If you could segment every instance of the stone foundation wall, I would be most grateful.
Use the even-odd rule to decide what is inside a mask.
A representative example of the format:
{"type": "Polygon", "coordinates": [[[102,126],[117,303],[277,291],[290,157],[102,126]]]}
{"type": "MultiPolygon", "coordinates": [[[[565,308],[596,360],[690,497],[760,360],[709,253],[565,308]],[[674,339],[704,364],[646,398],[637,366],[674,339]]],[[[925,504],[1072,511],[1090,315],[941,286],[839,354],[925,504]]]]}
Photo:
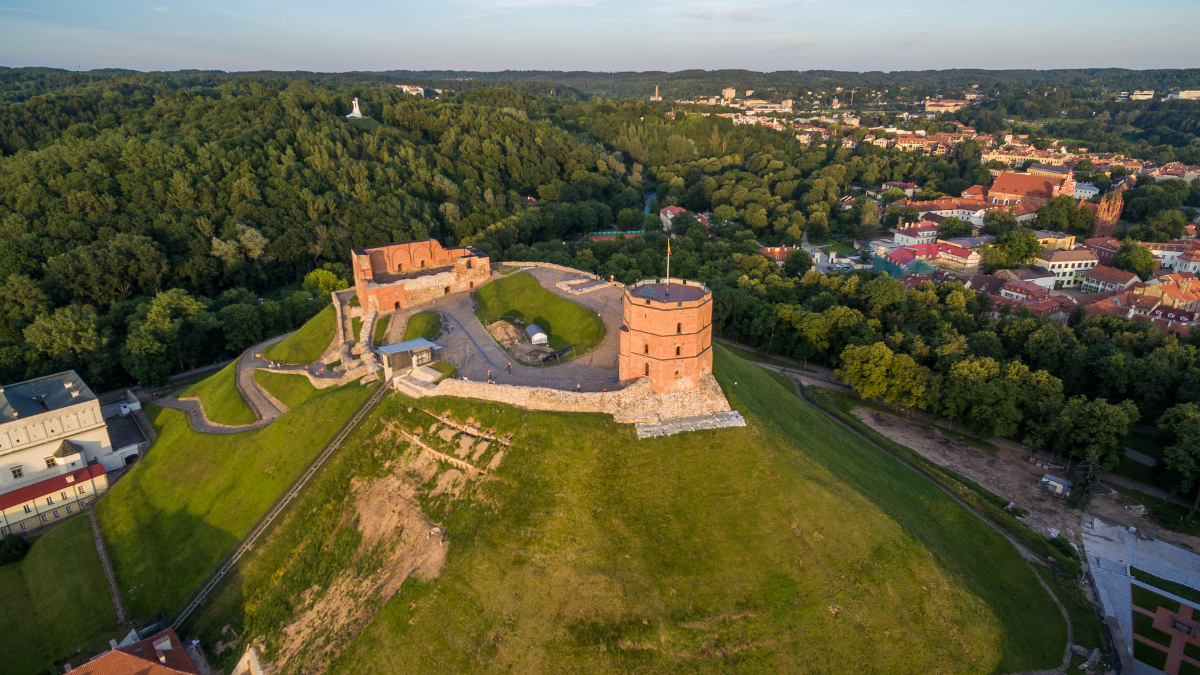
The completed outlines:
{"type": "Polygon", "coordinates": [[[680,391],[656,392],[648,378],[642,378],[620,391],[594,393],[564,391],[546,388],[509,385],[491,385],[481,382],[444,379],[426,395],[441,395],[495,401],[526,409],[568,412],[590,412],[611,414],[616,422],[655,422],[676,417],[730,411],[730,406],[714,377],[706,373],[695,388],[680,391]]]}

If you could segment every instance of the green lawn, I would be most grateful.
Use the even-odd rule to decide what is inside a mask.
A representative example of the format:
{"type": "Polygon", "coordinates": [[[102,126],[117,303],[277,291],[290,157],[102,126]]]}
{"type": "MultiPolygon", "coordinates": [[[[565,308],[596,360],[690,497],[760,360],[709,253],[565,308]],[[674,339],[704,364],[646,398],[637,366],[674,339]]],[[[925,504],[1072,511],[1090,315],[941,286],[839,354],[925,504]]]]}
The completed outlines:
{"type": "Polygon", "coordinates": [[[821,250],[825,252],[836,251],[840,257],[843,257],[856,254],[857,252],[853,245],[845,242],[836,242],[836,243],[822,247],[821,250]]]}
{"type": "Polygon", "coordinates": [[[292,364],[306,364],[315,362],[325,351],[333,340],[336,332],[336,312],[331,304],[315,315],[293,334],[284,340],[269,346],[264,351],[265,357],[278,362],[292,364]]]}
{"type": "Polygon", "coordinates": [[[1072,624],[1075,643],[1090,650],[1100,648],[1105,655],[1106,663],[1109,652],[1104,626],[1099,609],[1094,603],[1090,602],[1077,581],[1070,581],[1062,575],[1056,575],[1054,571],[1043,565],[1037,564],[1036,568],[1039,574],[1050,586],[1059,600],[1067,608],[1072,624]]]}
{"type": "Polygon", "coordinates": [[[800,364],[795,364],[783,361],[777,358],[761,355],[751,351],[722,343],[722,347],[737,356],[746,360],[774,365],[787,368],[809,372],[815,372],[810,369],[806,369],[800,364]]]}
{"type": "Polygon", "coordinates": [[[57,526],[33,540],[31,550],[22,561],[0,567],[0,647],[6,655],[0,661],[0,674],[25,675],[36,672],[47,672],[46,667],[83,652],[73,661],[76,666],[88,656],[107,649],[107,640],[120,631],[87,516],[79,515],[57,526]]]}
{"type": "Polygon", "coordinates": [[[363,321],[361,317],[353,317],[351,322],[352,324],[353,340],[355,344],[359,343],[363,321]]]}
{"type": "Polygon", "coordinates": [[[485,326],[501,318],[528,324],[536,324],[546,332],[552,349],[561,349],[572,345],[576,347],[575,357],[597,346],[603,340],[606,330],[604,323],[594,311],[560,297],[546,289],[533,277],[525,272],[494,280],[476,291],[477,306],[475,314],[485,326]]]}
{"type": "Polygon", "coordinates": [[[457,369],[454,365],[444,362],[437,361],[430,365],[434,368],[445,375],[437,381],[449,378],[453,378],[457,376],[457,369]]]}
{"type": "Polygon", "coordinates": [[[333,571],[356,563],[348,487],[353,473],[379,476],[397,447],[372,438],[383,423],[403,429],[429,424],[418,406],[514,433],[513,448],[493,477],[454,499],[417,495],[424,510],[444,531],[451,547],[441,578],[426,584],[410,579],[332,666],[330,673],[469,672],[771,672],[1004,673],[1053,667],[1060,662],[1067,635],[1063,618],[1011,545],[931,484],[803,403],[772,376],[717,347],[716,375],[750,426],[638,441],[631,426],[614,423],[608,416],[525,411],[493,403],[445,398],[416,401],[398,395],[387,398],[264,543],[251,554],[194,625],[203,638],[230,623],[242,629],[242,642],[265,635],[270,650],[306,590],[328,583],[333,571]]]}
{"type": "Polygon", "coordinates": [[[178,395],[179,398],[198,397],[204,409],[205,415],[212,422],[233,426],[251,424],[257,421],[257,417],[238,389],[236,383],[236,375],[237,359],[216,373],[201,380],[178,395]]]}
{"type": "Polygon", "coordinates": [[[390,321],[393,315],[391,314],[386,314],[376,318],[373,334],[373,345],[378,346],[382,344],[382,341],[387,332],[390,321]]]}
{"type": "Polygon", "coordinates": [[[144,619],[161,612],[171,617],[296,478],[372,391],[373,387],[348,385],[322,391],[263,429],[228,435],[199,434],[191,429],[184,413],[148,404],[145,409],[160,436],[145,457],[100,503],[98,513],[116,574],[131,615],[144,619]]]}
{"type": "Polygon", "coordinates": [[[259,370],[254,375],[257,383],[282,402],[290,409],[296,408],[320,392],[304,374],[289,374],[259,370]]]}
{"type": "MultiPolygon", "coordinates": [[[[1130,567],[1133,578],[1166,592],[1171,593],[1191,602],[1196,606],[1200,606],[1200,590],[1183,584],[1161,578],[1135,567],[1130,567]]],[[[1154,607],[1147,607],[1148,610],[1154,607]]]]}
{"type": "Polygon", "coordinates": [[[420,338],[431,340],[439,334],[442,328],[441,316],[438,312],[430,311],[421,311],[410,317],[405,329],[404,342],[420,338]]]}
{"type": "Polygon", "coordinates": [[[1134,658],[1155,668],[1162,670],[1165,666],[1168,655],[1164,652],[1140,641],[1134,641],[1134,658]]]}

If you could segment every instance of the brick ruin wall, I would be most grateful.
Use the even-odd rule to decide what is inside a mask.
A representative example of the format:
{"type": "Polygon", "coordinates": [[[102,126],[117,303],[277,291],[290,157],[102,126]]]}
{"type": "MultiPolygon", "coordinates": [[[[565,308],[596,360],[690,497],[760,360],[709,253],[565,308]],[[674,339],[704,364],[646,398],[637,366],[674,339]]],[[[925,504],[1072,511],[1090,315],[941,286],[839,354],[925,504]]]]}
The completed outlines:
{"type": "Polygon", "coordinates": [[[430,396],[450,396],[494,401],[526,409],[560,412],[583,412],[611,414],[618,423],[651,422],[683,416],[730,411],[730,406],[715,378],[708,372],[701,377],[698,386],[686,390],[657,392],[648,378],[641,378],[626,388],[612,392],[572,392],[539,387],[494,384],[456,379],[445,379],[429,392],[430,396]]]}
{"type": "Polygon", "coordinates": [[[371,299],[375,300],[379,313],[383,314],[433,301],[450,293],[467,292],[475,290],[490,281],[490,265],[486,258],[463,258],[455,262],[454,266],[443,271],[423,276],[402,280],[372,288],[363,285],[358,288],[360,303],[365,307],[369,307],[371,299]],[[465,262],[469,260],[474,263],[469,269],[465,262]]]}

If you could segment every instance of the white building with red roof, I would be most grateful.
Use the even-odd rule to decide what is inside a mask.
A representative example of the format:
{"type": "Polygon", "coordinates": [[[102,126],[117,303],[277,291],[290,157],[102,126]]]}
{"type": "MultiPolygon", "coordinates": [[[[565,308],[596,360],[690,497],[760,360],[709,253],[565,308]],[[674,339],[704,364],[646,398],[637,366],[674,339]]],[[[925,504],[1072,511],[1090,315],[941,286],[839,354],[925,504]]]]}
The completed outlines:
{"type": "Polygon", "coordinates": [[[1135,274],[1104,265],[1098,265],[1082,273],[1081,288],[1082,292],[1087,294],[1111,291],[1123,291],[1139,281],[1139,277],[1135,274]]]}
{"type": "Polygon", "coordinates": [[[908,246],[922,244],[931,244],[936,242],[939,227],[936,223],[929,221],[923,221],[914,224],[907,228],[895,232],[894,237],[895,242],[903,246],[908,246]]]}
{"type": "Polygon", "coordinates": [[[122,467],[139,452],[136,445],[114,451],[97,398],[73,370],[0,387],[0,536],[27,532],[78,512],[79,507],[107,489],[107,471],[122,467]]]}

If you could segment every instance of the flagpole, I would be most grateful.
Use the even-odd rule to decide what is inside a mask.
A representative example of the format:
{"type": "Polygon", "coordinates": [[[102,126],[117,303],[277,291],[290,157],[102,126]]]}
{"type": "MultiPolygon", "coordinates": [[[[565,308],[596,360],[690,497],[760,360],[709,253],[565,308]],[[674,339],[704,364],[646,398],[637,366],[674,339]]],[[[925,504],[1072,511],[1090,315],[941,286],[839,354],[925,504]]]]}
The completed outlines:
{"type": "Polygon", "coordinates": [[[670,235],[668,233],[667,252],[667,271],[666,278],[667,280],[666,295],[669,295],[670,277],[670,260],[671,256],[669,239],[670,235]]]}

